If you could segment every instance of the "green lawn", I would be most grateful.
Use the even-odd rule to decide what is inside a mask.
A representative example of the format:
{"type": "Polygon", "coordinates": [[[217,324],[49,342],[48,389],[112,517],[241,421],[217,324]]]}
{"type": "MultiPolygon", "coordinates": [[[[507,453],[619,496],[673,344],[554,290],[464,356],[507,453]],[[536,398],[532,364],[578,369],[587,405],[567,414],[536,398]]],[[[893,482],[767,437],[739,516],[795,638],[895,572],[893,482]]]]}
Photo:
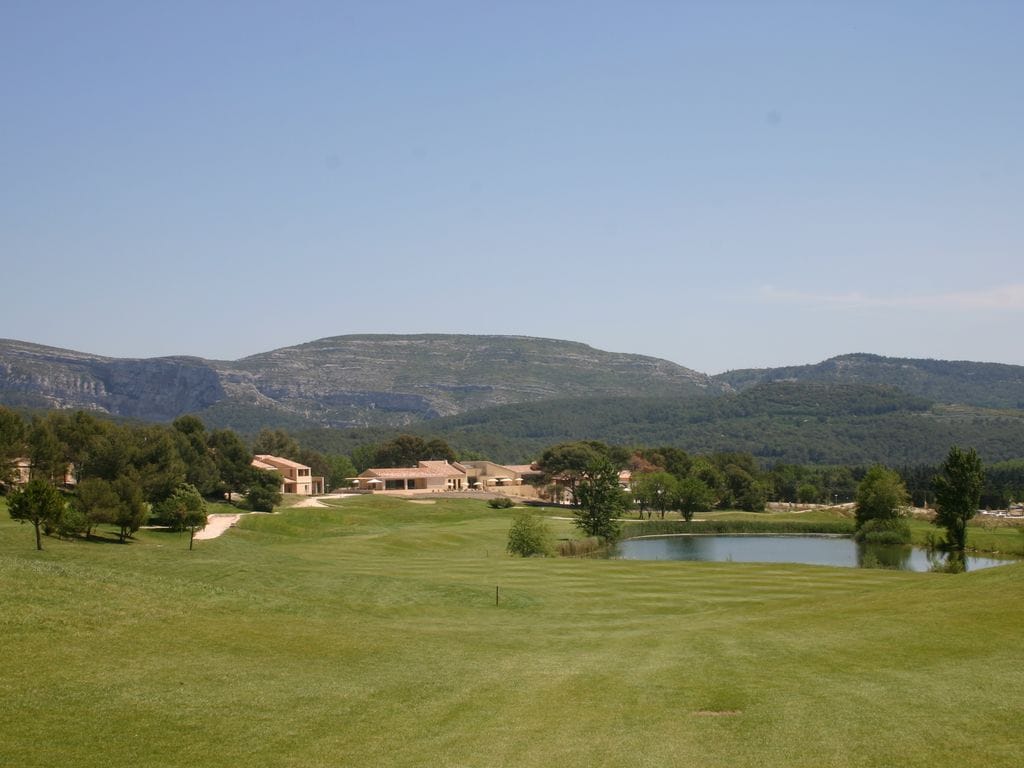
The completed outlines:
{"type": "Polygon", "coordinates": [[[461,499],[428,505],[374,498],[336,502],[330,509],[290,509],[273,516],[250,516],[224,536],[187,550],[188,535],[144,532],[130,545],[45,540],[46,551],[35,553],[31,528],[14,523],[0,510],[0,766],[233,766],[879,766],[1018,766],[1024,752],[1024,659],[1024,564],[953,576],[813,567],[509,558],[502,552],[512,512],[461,499]]]}

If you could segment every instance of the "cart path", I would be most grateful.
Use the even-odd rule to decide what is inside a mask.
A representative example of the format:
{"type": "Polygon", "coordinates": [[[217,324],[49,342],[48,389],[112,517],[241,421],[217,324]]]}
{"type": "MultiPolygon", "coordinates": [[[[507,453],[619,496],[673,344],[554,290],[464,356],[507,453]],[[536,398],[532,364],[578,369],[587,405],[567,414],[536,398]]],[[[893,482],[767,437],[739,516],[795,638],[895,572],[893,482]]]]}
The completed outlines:
{"type": "MultiPolygon", "coordinates": [[[[198,540],[209,540],[219,537],[238,522],[243,515],[264,513],[239,513],[214,513],[209,515],[207,524],[201,531],[197,531],[194,538],[198,540]]],[[[303,499],[289,508],[318,507],[328,507],[320,500],[325,499],[335,499],[349,497],[357,494],[328,494],[322,496],[303,499]]]]}

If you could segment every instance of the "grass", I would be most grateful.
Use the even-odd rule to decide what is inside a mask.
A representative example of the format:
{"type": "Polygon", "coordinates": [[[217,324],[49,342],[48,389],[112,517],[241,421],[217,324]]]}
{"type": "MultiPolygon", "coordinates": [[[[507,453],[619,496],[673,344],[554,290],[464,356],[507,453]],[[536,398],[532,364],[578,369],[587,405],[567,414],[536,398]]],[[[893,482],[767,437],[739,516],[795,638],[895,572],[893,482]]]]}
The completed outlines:
{"type": "MultiPolygon", "coordinates": [[[[126,546],[49,540],[35,553],[30,527],[16,525],[0,508],[0,723],[0,766],[154,766],[607,766],[1016,766],[1024,744],[1018,717],[1024,709],[1024,668],[1017,652],[1024,619],[1024,564],[953,576],[799,566],[509,558],[502,550],[513,513],[470,500],[442,500],[428,506],[377,497],[246,518],[224,536],[187,551],[187,535],[143,532],[126,546]]],[[[557,536],[571,531],[568,522],[553,521],[557,536]]]]}

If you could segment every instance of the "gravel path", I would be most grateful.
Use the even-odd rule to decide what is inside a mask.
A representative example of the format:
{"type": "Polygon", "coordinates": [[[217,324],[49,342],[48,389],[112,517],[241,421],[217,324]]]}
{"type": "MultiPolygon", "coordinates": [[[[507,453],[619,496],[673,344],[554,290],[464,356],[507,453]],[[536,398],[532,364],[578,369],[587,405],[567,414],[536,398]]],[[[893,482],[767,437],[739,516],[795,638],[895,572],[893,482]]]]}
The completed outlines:
{"type": "MultiPolygon", "coordinates": [[[[207,525],[200,531],[196,531],[195,540],[208,540],[217,538],[237,523],[243,514],[254,514],[252,513],[215,513],[209,515],[207,525]]],[[[358,494],[328,494],[323,496],[306,498],[293,505],[292,508],[311,507],[325,507],[321,500],[343,498],[358,494]]]]}

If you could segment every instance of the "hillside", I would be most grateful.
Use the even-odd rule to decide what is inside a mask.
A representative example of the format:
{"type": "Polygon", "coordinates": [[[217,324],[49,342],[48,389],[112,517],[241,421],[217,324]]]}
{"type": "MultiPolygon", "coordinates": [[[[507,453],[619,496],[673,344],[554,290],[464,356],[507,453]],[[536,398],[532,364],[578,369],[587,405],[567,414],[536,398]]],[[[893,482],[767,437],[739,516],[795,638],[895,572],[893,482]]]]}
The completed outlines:
{"type": "Polygon", "coordinates": [[[304,444],[346,454],[357,445],[389,438],[401,430],[441,436],[457,447],[503,461],[527,461],[548,445],[562,440],[595,439],[622,445],[674,444],[690,451],[744,450],[767,462],[856,463],[929,463],[938,460],[953,442],[975,446],[987,462],[1020,457],[1024,446],[1024,367],[999,364],[887,358],[866,354],[844,355],[813,365],[757,370],[738,370],[711,377],[659,358],[606,352],[573,342],[522,337],[447,335],[356,335],[327,338],[227,362],[190,357],[117,359],[15,341],[0,341],[0,404],[44,408],[74,408],[151,421],[167,421],[186,413],[198,414],[209,427],[229,427],[250,435],[265,427],[281,427],[303,436],[304,444]]]}
{"type": "Polygon", "coordinates": [[[784,381],[806,381],[885,385],[941,403],[970,405],[986,408],[1003,408],[1024,409],[1024,367],[1004,364],[923,359],[891,358],[868,354],[849,354],[831,358],[817,364],[778,368],[733,370],[711,378],[739,391],[760,383],[784,381]]]}
{"type": "Polygon", "coordinates": [[[9,340],[0,340],[0,404],[36,407],[76,408],[163,422],[186,413],[197,413],[211,424],[249,431],[266,425],[335,426],[401,425],[503,404],[576,397],[644,395],[690,396],[724,391],[706,375],[658,358],[606,352],[573,342],[522,337],[449,335],[379,336],[337,336],[232,361],[213,361],[190,357],[139,359],[117,359],[9,340]]]}
{"type": "MultiPolygon", "coordinates": [[[[685,400],[678,398],[594,398],[548,401],[482,410],[414,426],[411,431],[443,438],[460,450],[478,452],[499,461],[520,462],[535,459],[545,447],[561,441],[594,439],[620,445],[674,445],[690,452],[745,451],[767,463],[864,464],[910,465],[939,463],[952,443],[974,446],[987,463],[1020,457],[1024,443],[1024,412],[937,404],[895,389],[868,385],[819,382],[778,382],[756,385],[733,396],[685,400]]],[[[384,440],[395,434],[372,430],[303,432],[302,442],[323,450],[348,453],[359,444],[384,440]]]]}

